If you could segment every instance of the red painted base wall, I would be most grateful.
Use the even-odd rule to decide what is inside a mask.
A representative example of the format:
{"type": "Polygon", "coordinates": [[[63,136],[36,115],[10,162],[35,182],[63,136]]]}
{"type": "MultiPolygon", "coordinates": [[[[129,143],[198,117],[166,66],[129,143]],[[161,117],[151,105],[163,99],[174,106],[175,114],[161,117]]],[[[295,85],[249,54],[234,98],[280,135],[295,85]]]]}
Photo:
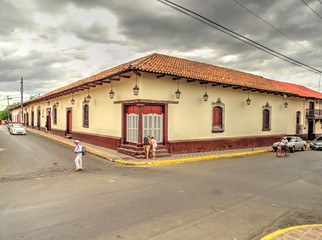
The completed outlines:
{"type": "Polygon", "coordinates": [[[172,154],[186,153],[203,152],[216,151],[234,149],[238,149],[255,147],[270,146],[282,137],[282,135],[274,135],[272,136],[257,136],[251,137],[229,138],[218,139],[196,140],[174,141],[169,141],[169,152],[172,154]]]}
{"type": "Polygon", "coordinates": [[[119,147],[121,143],[121,138],[114,137],[102,135],[92,134],[77,132],[72,132],[72,138],[76,140],[76,139],[81,141],[96,145],[103,147],[109,148],[115,150],[117,150],[119,147]]]}
{"type": "Polygon", "coordinates": [[[57,129],[53,129],[53,127],[50,132],[53,134],[58,135],[64,137],[66,135],[66,131],[57,129]]]}

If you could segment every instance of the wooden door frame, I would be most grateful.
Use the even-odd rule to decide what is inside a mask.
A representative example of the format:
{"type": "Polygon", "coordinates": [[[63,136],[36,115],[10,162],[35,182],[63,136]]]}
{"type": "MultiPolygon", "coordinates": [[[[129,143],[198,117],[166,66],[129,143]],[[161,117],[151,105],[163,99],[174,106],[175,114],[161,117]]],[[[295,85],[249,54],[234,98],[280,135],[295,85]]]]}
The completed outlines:
{"type": "Polygon", "coordinates": [[[46,119],[47,131],[51,131],[51,108],[47,108],[46,111],[46,119]],[[48,116],[49,118],[49,124],[48,121],[48,116]],[[48,114],[50,115],[47,115],[48,114]]]}
{"type": "MultiPolygon", "coordinates": [[[[66,129],[65,133],[67,134],[71,134],[72,132],[72,125],[70,130],[69,128],[69,120],[68,113],[70,110],[71,114],[71,118],[72,118],[72,108],[66,108],[66,129]],[[69,129],[69,133],[68,131],[69,129]]],[[[71,119],[71,123],[72,123],[72,119],[71,119]]]]}
{"type": "MultiPolygon", "coordinates": [[[[142,123],[143,125],[143,106],[148,106],[146,105],[155,106],[160,106],[162,107],[163,119],[163,142],[162,144],[167,146],[168,144],[168,101],[151,101],[137,100],[135,101],[126,101],[122,102],[122,119],[121,140],[121,144],[127,144],[129,143],[125,140],[127,139],[127,120],[126,116],[127,112],[127,107],[132,106],[137,106],[138,108],[138,113],[139,117],[138,124],[138,141],[135,145],[139,146],[143,146],[142,140],[143,128],[142,123]]],[[[134,143],[130,143],[129,144],[133,144],[134,143]]]]}

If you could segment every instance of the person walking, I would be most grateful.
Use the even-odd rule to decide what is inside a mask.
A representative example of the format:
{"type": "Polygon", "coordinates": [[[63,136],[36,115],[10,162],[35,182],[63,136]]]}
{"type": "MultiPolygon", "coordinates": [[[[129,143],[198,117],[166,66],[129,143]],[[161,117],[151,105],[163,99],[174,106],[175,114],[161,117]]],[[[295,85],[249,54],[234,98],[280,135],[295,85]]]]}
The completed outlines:
{"type": "Polygon", "coordinates": [[[80,141],[79,140],[75,140],[74,143],[76,144],[76,148],[75,148],[74,152],[76,155],[75,161],[76,167],[75,171],[82,171],[82,154],[83,148],[80,144],[80,141]]]}
{"type": "Polygon", "coordinates": [[[147,137],[144,137],[143,143],[143,147],[145,155],[146,155],[146,159],[150,158],[149,157],[150,145],[150,136],[145,136],[147,137]]]}
{"type": "Polygon", "coordinates": [[[157,143],[155,139],[153,138],[155,137],[151,137],[151,142],[152,154],[152,158],[155,159],[155,154],[157,146],[157,143]]]}

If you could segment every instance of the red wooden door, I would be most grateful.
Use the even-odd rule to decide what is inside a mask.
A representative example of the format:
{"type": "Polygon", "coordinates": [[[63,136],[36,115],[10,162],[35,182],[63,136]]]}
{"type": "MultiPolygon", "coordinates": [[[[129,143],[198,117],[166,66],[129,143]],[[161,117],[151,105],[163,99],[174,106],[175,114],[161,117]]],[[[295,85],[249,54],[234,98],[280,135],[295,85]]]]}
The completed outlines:
{"type": "Polygon", "coordinates": [[[67,113],[67,132],[68,134],[72,132],[72,112],[69,110],[67,113]]]}
{"type": "Polygon", "coordinates": [[[50,131],[51,131],[51,117],[49,112],[49,115],[47,117],[47,130],[50,131]]]}

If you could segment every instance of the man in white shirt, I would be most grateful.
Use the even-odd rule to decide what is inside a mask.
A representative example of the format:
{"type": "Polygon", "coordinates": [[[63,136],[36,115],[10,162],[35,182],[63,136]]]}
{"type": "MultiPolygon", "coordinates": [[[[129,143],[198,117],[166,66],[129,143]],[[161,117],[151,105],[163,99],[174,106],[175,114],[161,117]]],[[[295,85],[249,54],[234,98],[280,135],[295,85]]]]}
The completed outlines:
{"type": "Polygon", "coordinates": [[[76,144],[76,149],[75,147],[74,153],[78,155],[76,157],[75,160],[76,167],[75,171],[82,171],[82,152],[83,148],[80,144],[80,142],[81,141],[77,140],[73,142],[76,144]]]}
{"type": "Polygon", "coordinates": [[[281,141],[281,142],[285,147],[288,143],[288,141],[286,137],[284,137],[281,141]]]}
{"type": "Polygon", "coordinates": [[[284,149],[287,147],[288,141],[286,137],[283,137],[283,138],[280,143],[283,150],[284,149]]]}

